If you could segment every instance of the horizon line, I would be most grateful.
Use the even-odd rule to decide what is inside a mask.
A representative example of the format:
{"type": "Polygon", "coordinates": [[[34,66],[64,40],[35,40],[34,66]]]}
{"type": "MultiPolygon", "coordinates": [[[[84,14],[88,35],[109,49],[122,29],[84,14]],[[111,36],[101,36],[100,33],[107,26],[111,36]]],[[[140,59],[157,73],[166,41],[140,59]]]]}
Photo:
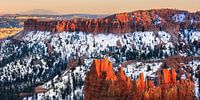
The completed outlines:
{"type": "MultiPolygon", "coordinates": [[[[111,13],[85,13],[81,12],[69,13],[59,12],[52,10],[47,9],[43,9],[37,8],[39,9],[33,9],[25,11],[18,12],[12,13],[14,12],[10,13],[0,13],[0,15],[43,15],[41,14],[19,14],[22,13],[34,10],[47,10],[48,11],[58,13],[56,14],[55,15],[64,15],[73,14],[71,15],[76,14],[81,14],[96,15],[110,15],[120,13],[127,13],[143,10],[143,11],[148,10],[155,10],[168,9],[177,10],[186,11],[191,13],[195,13],[200,11],[200,10],[193,11],[185,9],[173,8],[166,8],[162,7],[164,8],[157,8],[143,9],[136,9],[132,11],[119,11],[111,13]]],[[[53,15],[55,14],[43,14],[46,15],[53,15]]]]}

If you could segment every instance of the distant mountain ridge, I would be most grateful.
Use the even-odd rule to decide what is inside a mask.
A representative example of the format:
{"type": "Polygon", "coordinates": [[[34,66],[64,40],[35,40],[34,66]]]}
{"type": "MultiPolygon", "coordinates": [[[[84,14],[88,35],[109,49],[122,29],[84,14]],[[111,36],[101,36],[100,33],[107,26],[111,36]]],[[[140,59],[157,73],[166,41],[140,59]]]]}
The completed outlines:
{"type": "Polygon", "coordinates": [[[32,10],[31,10],[23,12],[18,13],[18,14],[25,15],[63,15],[60,13],[49,10],[45,9],[34,9],[32,10]]]}

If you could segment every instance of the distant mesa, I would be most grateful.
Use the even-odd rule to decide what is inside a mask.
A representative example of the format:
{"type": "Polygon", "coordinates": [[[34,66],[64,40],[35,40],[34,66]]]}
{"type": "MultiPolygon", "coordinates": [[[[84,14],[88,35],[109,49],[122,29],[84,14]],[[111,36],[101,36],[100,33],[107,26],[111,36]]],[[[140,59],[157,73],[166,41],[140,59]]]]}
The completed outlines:
{"type": "Polygon", "coordinates": [[[31,20],[27,20],[24,25],[24,29],[26,30],[33,31],[42,31],[61,32],[66,31],[71,32],[78,31],[94,33],[119,33],[119,34],[123,33],[127,33],[137,31],[165,31],[169,33],[172,33],[177,34],[180,30],[189,29],[196,30],[200,30],[200,23],[199,25],[200,19],[200,15],[197,13],[191,13],[187,11],[170,9],[154,9],[152,10],[141,10],[128,13],[120,13],[109,16],[104,18],[92,19],[81,19],[69,20],[47,21],[31,20]]]}
{"type": "Polygon", "coordinates": [[[18,14],[23,15],[61,15],[61,13],[55,12],[50,10],[42,9],[34,9],[32,10],[31,10],[23,12],[18,13],[18,14]]]}

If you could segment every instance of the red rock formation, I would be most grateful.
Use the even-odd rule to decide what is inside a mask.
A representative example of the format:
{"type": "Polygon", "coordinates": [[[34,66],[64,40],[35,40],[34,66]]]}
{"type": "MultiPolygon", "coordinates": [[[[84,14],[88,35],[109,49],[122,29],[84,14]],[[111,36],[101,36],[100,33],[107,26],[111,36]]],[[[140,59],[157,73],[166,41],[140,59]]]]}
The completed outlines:
{"type": "Polygon", "coordinates": [[[170,74],[168,70],[167,69],[163,69],[163,84],[167,84],[170,83],[170,74]]]}
{"type": "Polygon", "coordinates": [[[98,77],[102,77],[102,74],[100,73],[105,72],[106,76],[106,78],[105,76],[106,80],[116,80],[116,76],[115,76],[112,68],[112,64],[113,63],[109,62],[110,61],[106,58],[102,60],[94,60],[94,64],[97,76],[98,77]]]}
{"type": "Polygon", "coordinates": [[[21,100],[25,97],[33,96],[35,94],[31,93],[21,93],[19,94],[12,99],[18,100],[21,100]]]}
{"type": "Polygon", "coordinates": [[[183,74],[185,74],[187,78],[191,78],[191,74],[190,76],[191,71],[191,67],[187,67],[186,71],[182,70],[182,69],[184,65],[183,63],[189,62],[193,60],[200,60],[200,57],[194,57],[190,56],[192,57],[187,57],[179,56],[175,55],[177,56],[173,56],[169,57],[166,59],[164,61],[163,67],[167,67],[166,66],[170,67],[174,69],[174,73],[176,69],[177,72],[179,73],[175,73],[177,74],[173,76],[176,76],[179,80],[183,74]]]}
{"type": "Polygon", "coordinates": [[[169,9],[162,9],[158,10],[141,10],[129,13],[121,13],[109,16],[105,18],[93,19],[79,19],[63,21],[40,21],[32,19],[25,21],[24,25],[24,29],[26,30],[33,31],[37,30],[40,31],[49,31],[56,32],[71,31],[69,32],[79,31],[95,33],[124,33],[136,31],[153,31],[164,30],[170,33],[176,33],[181,29],[190,28],[196,29],[200,29],[200,23],[199,25],[200,15],[197,13],[190,13],[186,11],[177,10],[169,9]],[[183,22],[175,22],[172,18],[172,17],[177,14],[183,14],[187,15],[183,22]],[[191,23],[191,20],[195,20],[195,22],[191,23]],[[160,23],[154,24],[158,21],[162,22],[160,23]]]}
{"type": "Polygon", "coordinates": [[[49,90],[42,87],[38,86],[39,87],[35,87],[33,91],[35,93],[44,93],[48,91],[49,90]]]}
{"type": "Polygon", "coordinates": [[[132,81],[131,79],[126,77],[124,73],[123,68],[120,68],[116,75],[113,71],[111,62],[109,62],[107,58],[102,60],[94,60],[91,69],[88,73],[86,77],[84,91],[84,99],[87,100],[133,100],[131,99],[138,100],[191,100],[195,99],[193,91],[194,87],[194,83],[190,80],[189,79],[183,80],[176,80],[176,74],[175,69],[172,68],[171,70],[164,69],[163,72],[162,78],[162,82],[156,86],[154,85],[153,81],[149,80],[144,80],[144,74],[142,73],[138,78],[136,81],[132,81]]]}
{"type": "Polygon", "coordinates": [[[40,86],[36,87],[32,90],[34,91],[30,93],[20,93],[13,99],[17,100],[21,100],[25,97],[30,97],[34,95],[34,94],[43,93],[47,92],[49,90],[47,89],[46,89],[40,86]]]}
{"type": "Polygon", "coordinates": [[[119,69],[121,70],[115,75],[112,68],[112,64],[108,59],[104,59],[102,60],[94,60],[92,65],[91,70],[88,74],[86,78],[85,84],[86,83],[84,96],[86,100],[97,100],[98,98],[105,99],[115,99],[122,98],[126,99],[131,90],[132,86],[132,83],[129,77],[128,79],[124,74],[123,69],[119,69]],[[107,98],[108,97],[110,98],[107,98]]]}
{"type": "Polygon", "coordinates": [[[142,72],[141,74],[136,81],[136,86],[140,92],[144,92],[145,86],[144,74],[142,72]]]}

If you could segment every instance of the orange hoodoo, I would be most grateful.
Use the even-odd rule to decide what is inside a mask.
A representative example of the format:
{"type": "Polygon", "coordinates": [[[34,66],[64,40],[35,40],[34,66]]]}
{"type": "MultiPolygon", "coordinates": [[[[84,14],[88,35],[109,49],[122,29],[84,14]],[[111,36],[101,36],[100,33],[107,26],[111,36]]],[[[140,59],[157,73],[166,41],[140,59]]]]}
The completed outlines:
{"type": "Polygon", "coordinates": [[[114,74],[112,67],[112,63],[106,58],[102,60],[94,60],[93,65],[95,66],[95,70],[98,77],[101,77],[103,75],[100,73],[105,72],[106,74],[106,80],[116,80],[116,76],[114,74]]]}
{"type": "Polygon", "coordinates": [[[175,69],[172,68],[171,70],[165,69],[163,69],[163,83],[166,84],[171,83],[175,83],[176,81],[176,74],[175,69]]]}
{"type": "Polygon", "coordinates": [[[121,22],[128,22],[129,21],[128,17],[128,13],[119,13],[121,14],[117,14],[115,15],[116,19],[120,21],[121,22]]]}
{"type": "Polygon", "coordinates": [[[163,69],[163,71],[162,82],[156,86],[155,86],[153,81],[149,80],[144,81],[144,73],[140,74],[140,75],[136,81],[132,81],[131,79],[126,77],[122,68],[121,67],[116,75],[115,74],[112,67],[112,63],[106,58],[105,59],[99,60],[94,60],[91,69],[88,73],[85,80],[84,95],[84,99],[87,100],[139,100],[144,100],[142,99],[149,100],[170,100],[174,99],[183,100],[191,100],[195,99],[193,91],[194,89],[194,83],[190,80],[185,80],[177,81],[176,78],[176,73],[175,69],[172,68],[171,70],[163,69]]]}

